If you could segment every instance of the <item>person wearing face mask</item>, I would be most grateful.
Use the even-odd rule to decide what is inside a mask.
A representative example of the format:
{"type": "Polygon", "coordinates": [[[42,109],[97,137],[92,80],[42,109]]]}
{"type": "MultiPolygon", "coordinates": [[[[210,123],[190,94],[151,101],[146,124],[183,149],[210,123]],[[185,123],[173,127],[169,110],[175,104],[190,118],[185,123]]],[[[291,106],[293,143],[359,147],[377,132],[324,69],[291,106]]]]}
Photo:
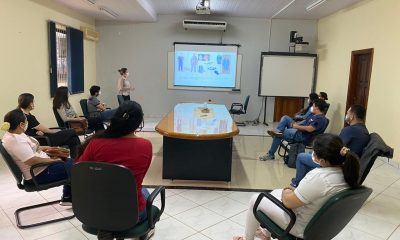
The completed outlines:
{"type": "MultiPolygon", "coordinates": [[[[282,189],[273,190],[271,194],[287,208],[292,209],[296,217],[296,220],[289,233],[298,238],[302,239],[307,225],[329,198],[338,193],[350,188],[355,190],[359,187],[358,179],[359,175],[359,158],[345,147],[340,137],[332,134],[321,134],[316,137],[313,143],[314,155],[314,159],[321,167],[309,172],[295,189],[290,186],[282,189]]],[[[279,207],[268,199],[264,197],[259,204],[257,210],[261,211],[270,218],[275,223],[282,228],[286,228],[290,221],[290,217],[279,207]]],[[[233,240],[253,240],[260,225],[253,213],[253,209],[259,194],[255,194],[251,199],[247,213],[245,227],[245,232],[244,236],[238,236],[233,238],[233,240]]],[[[271,240],[271,234],[262,228],[263,233],[258,234],[258,239],[271,240]]]]}
{"type": "Polygon", "coordinates": [[[76,155],[76,151],[77,147],[81,143],[76,133],[73,129],[66,129],[62,130],[58,129],[50,129],[38,121],[35,116],[30,113],[35,108],[34,101],[34,96],[30,93],[22,93],[18,98],[18,108],[22,110],[26,117],[28,122],[27,129],[25,132],[26,135],[35,137],[36,136],[46,136],[49,138],[51,146],[62,146],[67,145],[70,150],[71,156],[73,159],[76,155]]]}
{"type": "MultiPolygon", "coordinates": [[[[58,157],[49,157],[50,152],[58,150],[60,148],[47,146],[40,146],[36,139],[28,136],[25,133],[28,127],[28,122],[25,115],[21,109],[16,109],[7,113],[4,117],[4,122],[1,126],[1,130],[6,131],[1,141],[7,152],[11,155],[23,174],[24,182],[33,184],[32,176],[29,169],[34,165],[42,163],[49,163],[62,160],[66,163],[59,163],[48,166],[38,167],[33,170],[36,181],[40,184],[44,184],[59,181],[69,177],[73,161],[70,157],[64,160],[58,157]]],[[[63,194],[60,205],[67,206],[72,206],[71,185],[64,185],[63,194]]]]}
{"type": "MultiPolygon", "coordinates": [[[[346,147],[348,148],[360,158],[364,148],[368,143],[370,139],[369,132],[365,125],[366,110],[363,106],[359,105],[353,105],[346,111],[345,122],[349,125],[342,129],[339,135],[343,142],[346,147]]],[[[313,161],[312,154],[308,153],[301,153],[297,156],[296,163],[296,177],[292,179],[291,186],[296,187],[306,174],[313,169],[319,167],[319,164],[313,161]]]]}
{"type": "Polygon", "coordinates": [[[313,114],[308,117],[308,118],[301,122],[297,123],[292,120],[288,119],[280,122],[276,131],[267,130],[268,134],[273,137],[273,140],[270,148],[266,155],[259,157],[259,160],[263,161],[276,159],[274,155],[278,148],[281,142],[282,138],[287,141],[292,141],[301,142],[306,146],[310,144],[312,140],[316,135],[321,134],[327,123],[327,119],[323,113],[326,107],[325,101],[320,99],[315,99],[313,106],[313,114]]]}
{"type": "Polygon", "coordinates": [[[120,77],[117,81],[117,95],[122,96],[124,100],[124,101],[131,100],[130,96],[130,92],[134,90],[135,88],[131,86],[131,84],[129,80],[127,79],[129,75],[128,69],[126,68],[122,68],[117,71],[120,73],[120,77]]]}
{"type": "Polygon", "coordinates": [[[294,119],[296,121],[300,121],[304,120],[309,116],[312,114],[312,107],[315,100],[319,98],[317,93],[316,95],[314,92],[309,94],[308,103],[308,104],[307,108],[302,109],[301,111],[295,114],[294,119]]]}
{"type": "Polygon", "coordinates": [[[101,103],[97,97],[101,94],[100,87],[95,85],[90,87],[90,95],[92,95],[88,98],[87,103],[89,115],[90,118],[97,118],[101,119],[101,121],[105,122],[110,120],[114,114],[116,110],[117,109],[107,109],[105,103],[101,103]]]}

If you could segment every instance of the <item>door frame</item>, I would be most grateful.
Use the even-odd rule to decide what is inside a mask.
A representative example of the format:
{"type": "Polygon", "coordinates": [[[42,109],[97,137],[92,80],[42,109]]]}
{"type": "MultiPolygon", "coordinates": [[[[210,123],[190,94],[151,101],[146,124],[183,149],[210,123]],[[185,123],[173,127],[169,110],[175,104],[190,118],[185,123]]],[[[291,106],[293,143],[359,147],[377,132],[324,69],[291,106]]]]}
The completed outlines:
{"type": "Polygon", "coordinates": [[[347,94],[346,107],[345,112],[350,106],[350,102],[352,102],[352,98],[353,96],[349,94],[353,92],[354,92],[354,88],[355,88],[357,84],[356,80],[356,76],[358,68],[357,69],[358,65],[357,62],[358,58],[357,55],[365,54],[369,53],[371,55],[370,60],[370,66],[368,70],[368,96],[365,102],[365,107],[367,110],[368,101],[369,97],[369,93],[371,78],[372,68],[373,62],[374,48],[368,48],[370,49],[365,49],[353,51],[352,50],[350,72],[349,77],[347,94]]]}

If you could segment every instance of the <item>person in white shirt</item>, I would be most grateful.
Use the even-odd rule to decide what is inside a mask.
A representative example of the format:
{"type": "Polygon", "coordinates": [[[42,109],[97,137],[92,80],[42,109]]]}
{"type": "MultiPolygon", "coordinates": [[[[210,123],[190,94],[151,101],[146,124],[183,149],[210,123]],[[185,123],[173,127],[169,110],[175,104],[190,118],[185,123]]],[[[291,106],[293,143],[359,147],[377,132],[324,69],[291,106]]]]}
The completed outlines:
{"type": "Polygon", "coordinates": [[[129,73],[127,68],[122,68],[117,71],[120,73],[120,77],[117,81],[117,95],[119,95],[123,97],[124,101],[126,101],[131,100],[130,96],[130,92],[134,90],[135,88],[133,87],[128,79],[129,73]]]}
{"type": "MultiPolygon", "coordinates": [[[[40,146],[38,142],[33,138],[28,136],[25,134],[28,124],[27,118],[21,109],[16,109],[7,113],[4,117],[4,122],[1,126],[1,130],[7,131],[1,140],[4,147],[19,167],[23,175],[25,181],[32,181],[32,176],[29,169],[36,164],[45,163],[50,163],[62,159],[58,157],[50,157],[49,154],[60,149],[58,147],[40,146]]],[[[39,184],[44,184],[59,181],[68,178],[73,163],[73,159],[67,158],[64,163],[53,164],[53,165],[36,168],[34,172],[35,178],[39,184]]],[[[64,185],[63,194],[60,205],[69,206],[72,204],[71,189],[71,185],[64,185]]]]}
{"type": "MultiPolygon", "coordinates": [[[[359,169],[359,160],[357,156],[344,146],[343,142],[337,135],[330,134],[317,135],[314,141],[313,148],[313,160],[321,166],[311,171],[302,179],[297,188],[287,187],[283,189],[272,190],[271,194],[282,202],[288,208],[293,210],[296,216],[296,221],[289,233],[302,239],[304,231],[308,223],[315,214],[330,197],[339,192],[349,188],[355,188],[359,187],[358,181],[359,169]]],[[[266,240],[271,239],[270,233],[264,229],[259,228],[260,224],[253,215],[253,208],[258,194],[252,197],[247,215],[245,233],[244,237],[239,236],[232,238],[235,240],[253,240],[257,231],[257,237],[266,240]]],[[[282,228],[286,228],[290,221],[290,217],[281,209],[265,197],[261,202],[258,209],[263,212],[282,228]]]]}

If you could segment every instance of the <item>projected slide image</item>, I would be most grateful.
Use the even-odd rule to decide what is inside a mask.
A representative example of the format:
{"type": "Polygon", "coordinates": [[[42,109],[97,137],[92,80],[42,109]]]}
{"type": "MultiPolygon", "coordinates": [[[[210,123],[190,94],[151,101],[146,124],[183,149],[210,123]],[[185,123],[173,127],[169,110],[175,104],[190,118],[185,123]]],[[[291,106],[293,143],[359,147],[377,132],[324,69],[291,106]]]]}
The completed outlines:
{"type": "Polygon", "coordinates": [[[209,52],[187,51],[175,51],[175,57],[174,86],[188,86],[211,87],[222,87],[231,88],[235,87],[236,69],[236,63],[237,53],[225,52],[209,52]]]}

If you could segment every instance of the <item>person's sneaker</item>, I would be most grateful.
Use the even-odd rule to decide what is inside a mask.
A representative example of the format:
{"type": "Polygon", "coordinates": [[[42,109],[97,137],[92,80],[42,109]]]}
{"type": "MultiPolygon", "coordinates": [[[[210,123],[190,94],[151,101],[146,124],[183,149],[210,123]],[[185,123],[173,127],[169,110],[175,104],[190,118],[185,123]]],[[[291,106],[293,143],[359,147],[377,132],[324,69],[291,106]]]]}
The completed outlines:
{"type": "Polygon", "coordinates": [[[263,156],[258,157],[260,158],[259,159],[260,161],[273,160],[275,159],[274,155],[267,154],[263,156]]]}
{"type": "Polygon", "coordinates": [[[283,133],[281,132],[270,130],[267,131],[267,132],[270,136],[275,137],[281,138],[283,137],[283,133]]]}
{"type": "Polygon", "coordinates": [[[72,197],[62,197],[62,198],[59,204],[62,206],[72,206],[72,197]]]}

